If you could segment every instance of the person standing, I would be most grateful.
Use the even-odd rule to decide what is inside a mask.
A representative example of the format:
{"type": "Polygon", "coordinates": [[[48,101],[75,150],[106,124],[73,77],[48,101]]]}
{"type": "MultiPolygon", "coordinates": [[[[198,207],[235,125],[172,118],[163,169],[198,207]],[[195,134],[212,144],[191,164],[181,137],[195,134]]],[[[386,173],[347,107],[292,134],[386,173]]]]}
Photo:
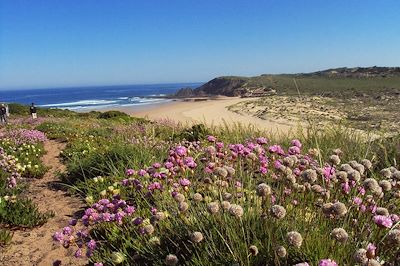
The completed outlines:
{"type": "Polygon", "coordinates": [[[32,105],[30,107],[30,111],[32,118],[32,119],[36,119],[37,117],[37,112],[36,107],[33,102],[32,105]]]}
{"type": "Polygon", "coordinates": [[[2,124],[6,124],[7,122],[7,110],[4,104],[1,104],[0,109],[0,123],[2,124]]]}

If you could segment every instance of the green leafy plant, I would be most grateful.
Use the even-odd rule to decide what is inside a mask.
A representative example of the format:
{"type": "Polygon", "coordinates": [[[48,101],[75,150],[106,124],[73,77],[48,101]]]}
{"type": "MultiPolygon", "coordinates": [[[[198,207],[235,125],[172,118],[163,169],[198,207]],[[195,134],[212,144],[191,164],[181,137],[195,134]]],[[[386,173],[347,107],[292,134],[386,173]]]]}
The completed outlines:
{"type": "Polygon", "coordinates": [[[29,199],[10,199],[6,201],[3,197],[0,203],[0,225],[5,226],[12,228],[30,228],[44,224],[49,218],[54,216],[54,213],[50,212],[44,214],[40,213],[36,205],[29,199]]]}

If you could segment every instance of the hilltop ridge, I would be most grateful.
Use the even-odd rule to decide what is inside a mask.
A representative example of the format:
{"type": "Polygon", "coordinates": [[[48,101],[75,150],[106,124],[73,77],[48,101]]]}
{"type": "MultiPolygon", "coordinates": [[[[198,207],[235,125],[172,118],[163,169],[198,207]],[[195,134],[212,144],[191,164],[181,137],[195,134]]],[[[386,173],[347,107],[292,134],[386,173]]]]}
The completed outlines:
{"type": "Polygon", "coordinates": [[[383,77],[396,76],[400,76],[400,67],[382,67],[375,66],[371,67],[355,67],[351,68],[345,67],[328,69],[309,73],[302,73],[297,75],[310,76],[316,76],[339,77],[345,77],[360,78],[383,77]]]}
{"type": "Polygon", "coordinates": [[[218,95],[231,96],[251,97],[264,96],[275,94],[285,94],[298,93],[298,88],[302,93],[311,94],[319,94],[342,95],[350,93],[367,93],[371,92],[376,93],[385,90],[400,90],[400,67],[355,67],[351,68],[345,67],[328,69],[309,73],[283,74],[263,74],[259,76],[250,77],[234,76],[223,76],[215,78],[195,89],[188,88],[184,88],[178,91],[175,96],[180,97],[192,97],[218,95]]]}

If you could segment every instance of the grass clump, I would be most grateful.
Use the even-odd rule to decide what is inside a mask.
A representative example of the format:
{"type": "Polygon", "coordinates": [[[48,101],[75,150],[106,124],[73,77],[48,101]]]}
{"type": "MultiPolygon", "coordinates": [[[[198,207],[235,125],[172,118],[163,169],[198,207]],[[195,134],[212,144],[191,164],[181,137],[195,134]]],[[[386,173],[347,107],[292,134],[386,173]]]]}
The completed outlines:
{"type": "Polygon", "coordinates": [[[51,217],[55,215],[51,212],[43,214],[39,212],[36,205],[29,199],[18,199],[14,197],[2,197],[0,204],[0,225],[14,229],[25,228],[33,228],[33,227],[42,225],[51,217]]]}
{"type": "Polygon", "coordinates": [[[13,236],[13,233],[10,231],[6,229],[0,229],[0,247],[6,246],[6,245],[10,244],[13,236]]]}

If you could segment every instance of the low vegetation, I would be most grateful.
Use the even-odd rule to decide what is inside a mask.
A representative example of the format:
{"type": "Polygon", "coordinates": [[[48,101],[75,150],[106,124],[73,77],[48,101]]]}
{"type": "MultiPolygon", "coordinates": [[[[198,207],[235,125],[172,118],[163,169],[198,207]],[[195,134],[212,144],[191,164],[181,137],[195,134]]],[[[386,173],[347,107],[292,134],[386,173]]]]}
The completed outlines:
{"type": "Polygon", "coordinates": [[[24,228],[31,228],[41,225],[46,222],[49,217],[51,217],[52,213],[41,214],[36,205],[23,194],[28,186],[28,180],[32,178],[42,178],[48,168],[42,164],[41,157],[44,153],[43,143],[46,139],[44,133],[37,130],[32,130],[24,128],[17,128],[11,127],[4,130],[0,133],[0,231],[0,245],[4,245],[10,243],[13,230],[24,228]]]}
{"type": "MultiPolygon", "coordinates": [[[[60,247],[69,249],[78,258],[87,257],[90,265],[318,265],[398,265],[400,261],[400,173],[398,163],[400,159],[400,135],[370,138],[367,133],[332,124],[324,127],[313,125],[280,135],[237,124],[214,127],[199,125],[187,127],[165,120],[155,123],[142,120],[127,120],[117,118],[125,116],[114,112],[104,117],[89,115],[83,119],[77,115],[61,118],[47,118],[35,127],[49,138],[59,139],[68,143],[61,155],[67,171],[60,178],[69,190],[86,202],[87,206],[79,219],[73,219],[53,235],[54,240],[60,247]]],[[[3,167],[1,179],[4,183],[2,198],[24,188],[7,188],[9,172],[3,167]]],[[[47,217],[34,214],[36,225],[44,222],[47,217]]],[[[1,231],[2,243],[9,242],[10,233],[1,231]]],[[[8,222],[17,218],[7,214],[8,222]]]]}

